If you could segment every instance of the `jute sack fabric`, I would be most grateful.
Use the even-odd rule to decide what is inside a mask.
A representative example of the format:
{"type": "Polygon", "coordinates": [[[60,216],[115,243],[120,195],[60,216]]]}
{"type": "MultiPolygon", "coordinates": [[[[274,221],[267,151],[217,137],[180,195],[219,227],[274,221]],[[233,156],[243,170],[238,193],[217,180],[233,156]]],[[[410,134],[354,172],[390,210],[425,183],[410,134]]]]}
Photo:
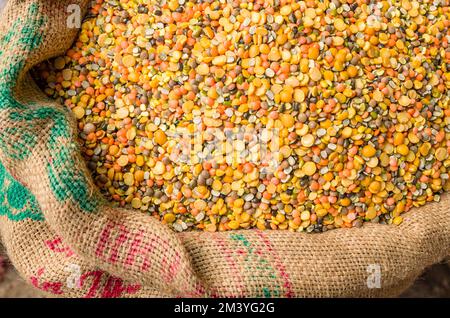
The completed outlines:
{"type": "Polygon", "coordinates": [[[176,296],[207,297],[233,296],[244,297],[360,297],[395,296],[404,291],[426,267],[450,255],[450,196],[444,195],[440,203],[431,203],[407,213],[401,226],[367,224],[357,229],[340,229],[318,234],[248,230],[220,233],[193,232],[177,234],[150,216],[139,212],[110,207],[96,189],[75,141],[76,121],[67,109],[44,96],[28,74],[29,69],[43,60],[65,53],[78,31],[67,27],[68,5],[78,4],[84,12],[88,1],[15,0],[9,2],[0,20],[0,232],[11,261],[25,279],[45,292],[66,297],[172,297],[176,296]]]}

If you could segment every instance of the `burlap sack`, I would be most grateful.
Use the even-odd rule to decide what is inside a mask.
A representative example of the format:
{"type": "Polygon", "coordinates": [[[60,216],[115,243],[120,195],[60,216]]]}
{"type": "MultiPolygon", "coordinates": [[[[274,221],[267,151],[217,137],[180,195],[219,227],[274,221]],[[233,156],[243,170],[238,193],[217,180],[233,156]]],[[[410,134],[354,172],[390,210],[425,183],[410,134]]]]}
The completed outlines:
{"type": "Polygon", "coordinates": [[[65,297],[227,296],[249,297],[394,296],[405,290],[426,267],[450,255],[450,197],[444,195],[440,203],[432,203],[406,214],[404,223],[399,226],[368,224],[358,229],[341,229],[319,234],[292,233],[285,231],[261,231],[253,230],[218,233],[193,232],[177,234],[150,216],[134,211],[109,207],[95,187],[79,152],[74,136],[76,132],[75,119],[64,107],[48,99],[37,87],[28,74],[31,67],[44,60],[62,54],[70,45],[78,30],[66,28],[68,4],[79,4],[84,11],[88,1],[10,0],[0,20],[0,232],[11,261],[26,280],[46,292],[65,297]]]}

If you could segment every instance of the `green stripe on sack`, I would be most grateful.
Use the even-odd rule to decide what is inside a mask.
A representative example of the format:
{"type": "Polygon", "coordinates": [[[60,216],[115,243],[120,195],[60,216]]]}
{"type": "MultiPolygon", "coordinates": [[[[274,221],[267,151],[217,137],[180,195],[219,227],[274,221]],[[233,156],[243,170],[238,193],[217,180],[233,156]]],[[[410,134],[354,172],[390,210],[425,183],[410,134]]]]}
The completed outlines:
{"type": "MultiPolygon", "coordinates": [[[[256,268],[258,273],[253,275],[248,278],[252,279],[252,277],[266,277],[269,284],[277,281],[277,277],[274,269],[263,255],[256,253],[256,249],[244,234],[232,233],[229,236],[232,240],[241,244],[245,249],[246,255],[244,260],[245,264],[249,264],[248,268],[249,272],[254,273],[256,268]]],[[[275,285],[275,286],[266,287],[262,286],[261,291],[256,293],[256,297],[264,297],[268,298],[273,297],[280,297],[280,286],[275,285]]]]}
{"type": "Polygon", "coordinates": [[[28,189],[17,181],[9,174],[0,162],[0,216],[6,215],[10,221],[21,221],[26,219],[30,219],[36,221],[44,221],[44,216],[35,198],[28,189]]]}
{"type": "Polygon", "coordinates": [[[43,34],[40,30],[46,21],[45,17],[39,12],[39,8],[37,3],[31,4],[25,17],[18,17],[4,36],[0,40],[0,64],[2,67],[0,70],[0,109],[24,108],[12,95],[12,90],[20,73],[24,66],[29,53],[38,48],[42,42],[43,38],[43,34]],[[12,57],[5,54],[10,51],[14,53],[12,57]]]}
{"type": "MultiPolygon", "coordinates": [[[[0,148],[5,155],[14,160],[23,160],[28,159],[39,140],[40,134],[47,135],[48,162],[46,168],[51,190],[59,202],[64,203],[68,200],[74,200],[82,210],[88,212],[95,211],[100,202],[100,198],[94,197],[89,189],[87,177],[77,163],[75,155],[78,150],[71,138],[68,115],[68,110],[49,107],[41,107],[33,103],[26,105],[22,104],[14,98],[13,89],[20,74],[24,67],[31,52],[39,48],[42,43],[44,36],[43,25],[49,19],[40,12],[37,2],[29,6],[27,14],[14,21],[10,29],[0,40],[0,110],[10,111],[8,120],[15,122],[14,127],[6,127],[0,130],[0,148]],[[49,123],[47,132],[41,128],[42,122],[49,123]],[[11,140],[16,140],[12,144],[11,140]]],[[[29,190],[17,183],[24,188],[15,187],[15,194],[25,200],[37,202],[29,190]]],[[[18,197],[17,201],[4,200],[14,210],[14,204],[21,205],[22,199],[18,197]]],[[[3,206],[1,214],[7,214],[8,206],[3,206]]]]}
{"type": "MultiPolygon", "coordinates": [[[[28,52],[38,47],[42,41],[42,36],[35,32],[44,24],[44,18],[38,15],[38,8],[37,4],[32,4],[29,9],[28,14],[23,18],[19,17],[12,25],[8,32],[0,39],[0,64],[4,66],[0,70],[0,110],[11,109],[23,109],[26,107],[13,98],[12,88],[25,64],[25,60],[28,52]],[[24,52],[24,54],[17,54],[8,60],[6,54],[8,50],[19,50],[24,52]]],[[[45,220],[42,212],[34,196],[26,187],[21,184],[10,175],[0,162],[0,216],[4,216],[13,221],[19,221],[27,219],[38,221],[45,220]]],[[[6,127],[0,136],[0,146],[3,152],[13,158],[20,159],[24,159],[22,143],[17,143],[9,147],[6,139],[19,134],[24,142],[28,142],[33,145],[37,137],[25,132],[19,133],[20,127],[6,127]]]]}

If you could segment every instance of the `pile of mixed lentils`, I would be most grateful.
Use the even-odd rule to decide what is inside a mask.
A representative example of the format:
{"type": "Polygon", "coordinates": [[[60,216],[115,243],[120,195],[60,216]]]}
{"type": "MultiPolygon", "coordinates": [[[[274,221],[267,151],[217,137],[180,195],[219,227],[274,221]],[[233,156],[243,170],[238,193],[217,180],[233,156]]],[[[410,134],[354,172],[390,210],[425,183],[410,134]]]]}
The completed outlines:
{"type": "MultiPolygon", "coordinates": [[[[401,224],[401,213],[430,201],[438,201],[440,192],[450,189],[450,96],[450,6],[447,0],[394,1],[344,0],[302,1],[290,0],[98,0],[92,2],[77,39],[65,55],[39,65],[34,71],[46,94],[62,101],[77,118],[82,152],[98,186],[111,201],[152,214],[177,231],[200,229],[210,232],[251,228],[319,232],[339,227],[360,227],[364,221],[401,224]],[[193,147],[189,160],[183,160],[175,150],[180,143],[179,135],[169,133],[179,128],[200,133],[203,147],[208,144],[212,135],[234,131],[238,128],[251,131],[273,130],[278,133],[266,134],[268,144],[276,138],[278,150],[272,154],[278,163],[273,169],[252,160],[228,161],[220,150],[204,155],[202,147],[193,147]]],[[[246,135],[238,132],[236,152],[246,154],[246,135]]]]}

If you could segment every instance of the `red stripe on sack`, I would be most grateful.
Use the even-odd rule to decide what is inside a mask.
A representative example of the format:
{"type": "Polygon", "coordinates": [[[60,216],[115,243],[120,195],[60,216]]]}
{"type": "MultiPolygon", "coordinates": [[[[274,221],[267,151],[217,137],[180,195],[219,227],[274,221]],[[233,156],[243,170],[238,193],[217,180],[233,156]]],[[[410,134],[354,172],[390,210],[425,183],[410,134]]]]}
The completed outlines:
{"type": "Polygon", "coordinates": [[[284,295],[288,298],[291,298],[295,296],[295,295],[292,289],[292,284],[291,284],[289,275],[286,270],[284,266],[280,260],[278,255],[273,248],[273,247],[270,241],[267,237],[263,232],[264,231],[256,230],[257,235],[259,236],[264,243],[267,249],[274,258],[276,267],[284,281],[283,285],[286,290],[286,294],[284,295]]]}
{"type": "MultiPolygon", "coordinates": [[[[240,270],[237,266],[237,264],[233,257],[233,252],[230,248],[227,241],[223,240],[222,238],[218,237],[216,240],[221,250],[224,254],[227,262],[233,270],[233,272],[236,276],[239,272],[240,274],[240,270]]],[[[242,275],[239,275],[237,280],[239,283],[239,289],[241,293],[238,297],[243,297],[244,295],[243,291],[244,287],[242,283],[243,279],[242,275]]]]}

